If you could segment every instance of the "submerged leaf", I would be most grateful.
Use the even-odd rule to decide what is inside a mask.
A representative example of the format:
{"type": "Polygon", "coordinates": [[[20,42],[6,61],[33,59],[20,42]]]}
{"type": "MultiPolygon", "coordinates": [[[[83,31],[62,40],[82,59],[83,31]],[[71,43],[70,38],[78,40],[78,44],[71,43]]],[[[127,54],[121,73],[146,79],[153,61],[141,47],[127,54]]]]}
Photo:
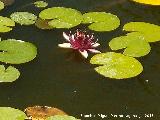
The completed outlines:
{"type": "Polygon", "coordinates": [[[49,8],[42,11],[41,12],[39,15],[40,18],[45,19],[49,19],[47,20],[53,19],[49,22],[47,23],[54,28],[71,28],[76,26],[80,24],[82,20],[82,14],[78,11],[74,9],[61,7],[51,7],[53,8],[49,8]]]}
{"type": "Polygon", "coordinates": [[[47,120],[79,120],[74,117],[65,115],[54,115],[56,116],[52,116],[46,119],[47,120]]]}
{"type": "Polygon", "coordinates": [[[12,20],[13,20],[17,23],[21,24],[22,25],[29,25],[34,24],[37,18],[38,17],[33,14],[28,12],[15,12],[10,15],[10,16],[12,20]]]}
{"type": "Polygon", "coordinates": [[[103,53],[95,55],[91,58],[90,63],[93,64],[104,65],[102,66],[96,67],[95,70],[100,74],[106,77],[118,79],[122,79],[134,77],[138,75],[143,71],[143,67],[139,61],[132,57],[126,56],[122,54],[118,53],[110,52],[106,52],[108,53],[103,53]]]}
{"type": "Polygon", "coordinates": [[[17,109],[12,108],[8,107],[0,107],[0,120],[24,120],[26,117],[25,113],[17,109]]]}
{"type": "Polygon", "coordinates": [[[48,20],[44,20],[40,18],[39,17],[36,21],[35,26],[41,29],[52,29],[51,25],[50,27],[48,23],[50,21],[48,20]]]}
{"type": "Polygon", "coordinates": [[[11,5],[16,1],[14,0],[1,0],[4,4],[6,6],[11,5]]]}
{"type": "Polygon", "coordinates": [[[160,0],[132,0],[139,3],[149,4],[152,5],[160,5],[160,0]]]}
{"type": "Polygon", "coordinates": [[[0,32],[8,32],[12,30],[11,26],[12,27],[15,26],[15,22],[9,18],[1,16],[0,17],[0,32]]]}
{"type": "Polygon", "coordinates": [[[138,32],[142,33],[145,38],[148,42],[153,42],[160,41],[160,26],[148,23],[142,22],[132,22],[125,24],[123,28],[125,31],[134,32],[132,31],[137,32],[138,32]]]}
{"type": "Polygon", "coordinates": [[[13,68],[15,67],[9,66],[6,70],[5,67],[2,65],[0,65],[0,82],[12,82],[19,78],[20,74],[21,73],[17,70],[19,69],[13,68]]]}
{"type": "Polygon", "coordinates": [[[44,1],[38,1],[34,2],[34,5],[39,8],[43,8],[48,6],[48,3],[44,1]]]}
{"type": "Polygon", "coordinates": [[[4,52],[0,52],[0,61],[2,62],[14,64],[19,64],[28,62],[32,60],[36,57],[37,53],[37,51],[36,47],[32,44],[28,42],[26,42],[19,40],[11,39],[7,39],[9,40],[4,40],[0,42],[0,50],[4,52]]]}
{"type": "Polygon", "coordinates": [[[109,45],[112,50],[117,50],[125,48],[124,52],[123,53],[123,54],[134,57],[139,57],[147,55],[150,51],[151,49],[150,44],[146,41],[144,36],[143,35],[143,34],[136,32],[132,32],[134,33],[128,33],[127,36],[122,36],[114,38],[109,42],[109,45]]]}
{"type": "Polygon", "coordinates": [[[115,29],[120,25],[120,21],[118,17],[117,16],[110,13],[100,12],[91,12],[83,14],[83,23],[86,24],[92,24],[90,25],[89,26],[89,27],[91,30],[100,31],[111,31],[115,29]]]}
{"type": "Polygon", "coordinates": [[[4,9],[4,4],[1,0],[0,3],[0,10],[4,9]]]}

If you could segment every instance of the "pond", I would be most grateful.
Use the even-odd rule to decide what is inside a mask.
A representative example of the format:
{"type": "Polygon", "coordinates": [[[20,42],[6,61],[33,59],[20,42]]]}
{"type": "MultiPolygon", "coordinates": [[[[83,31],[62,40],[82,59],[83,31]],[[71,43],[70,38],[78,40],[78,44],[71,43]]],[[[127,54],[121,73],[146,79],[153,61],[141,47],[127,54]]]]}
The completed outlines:
{"type": "MultiPolygon", "coordinates": [[[[89,115],[90,119],[94,120],[102,119],[100,115],[101,114],[110,116],[104,119],[113,118],[112,114],[119,115],[121,114],[126,115],[137,115],[143,119],[144,119],[146,114],[153,114],[155,119],[160,117],[160,89],[160,73],[160,42],[152,43],[151,45],[152,49],[150,53],[143,57],[137,58],[143,65],[144,69],[142,73],[136,77],[123,80],[116,80],[104,77],[98,74],[94,70],[94,65],[89,64],[89,61],[93,54],[89,54],[89,58],[85,59],[78,53],[68,49],[62,49],[58,47],[58,43],[63,43],[64,39],[62,33],[79,29],[86,30],[94,33],[99,40],[98,42],[101,44],[100,51],[106,52],[111,50],[108,45],[109,41],[115,37],[123,35],[122,29],[124,25],[129,22],[146,22],[158,25],[160,25],[160,6],[152,6],[139,4],[128,0],[55,0],[45,0],[50,5],[47,7],[63,7],[72,8],[80,11],[83,13],[94,11],[98,12],[102,11],[116,15],[120,18],[121,24],[119,28],[113,31],[107,32],[95,32],[88,29],[86,25],[79,25],[71,29],[58,29],[46,30],[38,29],[35,25],[25,26],[17,25],[11,32],[5,33],[0,33],[2,39],[12,38],[27,41],[32,43],[37,47],[38,53],[36,58],[30,62],[15,66],[21,73],[20,78],[14,82],[10,83],[0,83],[0,106],[17,108],[23,110],[27,107],[36,105],[47,106],[53,106],[60,109],[73,116],[80,119],[88,119],[85,115],[89,115]]],[[[0,12],[1,16],[9,17],[13,12],[20,11],[25,11],[33,13],[38,16],[38,15],[44,8],[36,8],[31,4],[35,0],[16,0],[15,3],[7,7],[0,12]]]]}

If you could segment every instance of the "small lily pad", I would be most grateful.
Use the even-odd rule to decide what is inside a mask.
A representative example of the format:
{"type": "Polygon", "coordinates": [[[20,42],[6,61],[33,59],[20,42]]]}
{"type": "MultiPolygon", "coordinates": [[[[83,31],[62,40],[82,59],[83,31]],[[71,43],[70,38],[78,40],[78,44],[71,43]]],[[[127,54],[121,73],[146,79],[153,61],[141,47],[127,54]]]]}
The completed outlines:
{"type": "Polygon", "coordinates": [[[124,79],[134,77],[138,75],[143,71],[143,67],[139,61],[132,57],[126,56],[122,54],[113,52],[109,52],[105,53],[97,54],[91,58],[90,63],[93,64],[102,65],[94,69],[100,74],[106,77],[117,79],[124,79]]]}
{"type": "Polygon", "coordinates": [[[54,115],[56,116],[52,116],[46,119],[47,120],[79,120],[74,117],[65,115],[54,115]]]}
{"type": "Polygon", "coordinates": [[[144,36],[143,35],[143,34],[136,32],[132,32],[134,33],[128,33],[127,36],[123,36],[117,37],[112,39],[109,43],[110,48],[113,50],[125,49],[123,53],[123,54],[134,57],[139,57],[147,55],[150,51],[151,49],[150,44],[146,41],[144,36]]]}
{"type": "Polygon", "coordinates": [[[17,23],[21,24],[22,25],[29,25],[34,24],[37,18],[38,17],[33,14],[28,12],[15,12],[10,15],[11,19],[17,23]]]}
{"type": "Polygon", "coordinates": [[[83,23],[86,24],[92,24],[90,25],[89,25],[89,29],[96,31],[111,31],[119,27],[120,23],[120,21],[118,17],[117,16],[110,13],[100,12],[91,12],[83,14],[83,23]]]}
{"type": "Polygon", "coordinates": [[[11,39],[7,39],[9,40],[4,40],[0,42],[0,50],[3,52],[0,52],[0,61],[3,62],[13,64],[19,64],[28,62],[32,60],[36,57],[37,53],[37,49],[32,43],[26,42],[19,40],[11,39]]]}
{"type": "Polygon", "coordinates": [[[71,28],[76,26],[80,24],[82,20],[82,14],[78,11],[74,9],[62,7],[51,7],[53,8],[49,8],[42,11],[41,12],[39,15],[40,18],[45,19],[52,20],[48,22],[49,25],[54,28],[71,28]]]}
{"type": "Polygon", "coordinates": [[[12,30],[11,26],[12,27],[15,26],[15,22],[9,18],[1,16],[0,17],[0,32],[4,33],[2,32],[8,32],[12,30]]]}
{"type": "Polygon", "coordinates": [[[39,8],[43,8],[48,6],[48,3],[44,1],[38,1],[34,2],[34,5],[39,8]]]}
{"type": "Polygon", "coordinates": [[[133,0],[133,1],[144,4],[155,5],[160,5],[160,0],[133,0]]]}
{"type": "Polygon", "coordinates": [[[148,42],[153,42],[160,41],[160,33],[159,35],[160,31],[160,26],[148,23],[142,22],[131,22],[126,24],[125,24],[123,28],[125,31],[134,32],[132,31],[137,32],[139,32],[143,34],[145,38],[148,42]]]}
{"type": "Polygon", "coordinates": [[[8,107],[0,107],[0,120],[25,120],[23,119],[27,118],[24,112],[20,111],[20,110],[8,107]]]}
{"type": "Polygon", "coordinates": [[[0,82],[12,82],[19,78],[20,74],[21,73],[17,70],[19,69],[13,68],[15,67],[9,66],[6,70],[5,67],[2,65],[0,65],[0,82]]]}
{"type": "Polygon", "coordinates": [[[4,9],[4,4],[1,0],[0,3],[0,10],[4,9]]]}
{"type": "Polygon", "coordinates": [[[44,20],[40,18],[39,17],[36,21],[35,26],[41,29],[53,29],[53,27],[52,27],[48,24],[49,20],[44,20]]]}

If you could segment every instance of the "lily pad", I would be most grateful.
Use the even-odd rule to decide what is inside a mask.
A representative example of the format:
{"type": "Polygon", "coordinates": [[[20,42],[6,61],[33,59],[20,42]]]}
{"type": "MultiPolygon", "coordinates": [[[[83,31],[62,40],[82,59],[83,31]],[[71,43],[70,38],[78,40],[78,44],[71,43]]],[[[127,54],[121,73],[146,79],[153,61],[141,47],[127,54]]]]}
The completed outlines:
{"type": "Polygon", "coordinates": [[[1,16],[0,17],[0,32],[4,33],[2,32],[8,32],[12,30],[11,26],[12,27],[15,26],[15,22],[9,18],[1,16]]]}
{"type": "Polygon", "coordinates": [[[37,53],[37,48],[32,44],[28,42],[26,42],[19,40],[11,39],[7,39],[9,40],[4,40],[0,42],[0,50],[3,52],[0,52],[0,61],[3,62],[13,64],[19,64],[28,62],[32,60],[36,57],[37,53]]]}
{"type": "Polygon", "coordinates": [[[74,117],[65,115],[54,115],[56,116],[52,116],[46,119],[47,120],[79,120],[74,117]]]}
{"type": "Polygon", "coordinates": [[[4,4],[1,0],[0,3],[0,10],[4,9],[4,4]]]}
{"type": "Polygon", "coordinates": [[[120,21],[118,17],[117,16],[110,13],[100,12],[91,12],[83,14],[83,23],[86,24],[92,24],[90,25],[89,25],[89,29],[96,31],[111,31],[119,27],[120,23],[120,21]]]}
{"type": "Polygon", "coordinates": [[[132,31],[137,32],[139,32],[143,34],[145,38],[148,42],[153,42],[160,41],[160,33],[159,35],[160,31],[160,26],[148,23],[142,22],[131,22],[126,24],[125,24],[123,28],[125,31],[134,32],[132,31]]]}
{"type": "Polygon", "coordinates": [[[143,67],[139,61],[132,57],[126,56],[122,54],[113,52],[109,52],[105,53],[97,54],[91,58],[90,63],[93,64],[102,65],[94,69],[100,74],[106,77],[117,79],[124,79],[134,77],[138,75],[143,71],[143,67]]]}
{"type": "Polygon", "coordinates": [[[34,5],[39,8],[43,8],[48,6],[48,3],[44,1],[38,1],[34,2],[34,5]]]}
{"type": "Polygon", "coordinates": [[[160,0],[133,0],[133,1],[144,4],[155,5],[160,5],[160,0]]]}
{"type": "Polygon", "coordinates": [[[21,73],[17,70],[19,69],[13,68],[15,67],[9,66],[6,70],[5,67],[2,65],[0,65],[0,82],[12,82],[19,78],[20,74],[21,73]]]}
{"type": "Polygon", "coordinates": [[[21,24],[22,25],[29,25],[34,24],[37,18],[38,17],[33,14],[28,12],[15,12],[10,15],[10,16],[12,20],[13,20],[17,23],[21,24]]]}
{"type": "Polygon", "coordinates": [[[11,5],[16,1],[14,0],[1,0],[4,4],[6,6],[11,5]]]}
{"type": "Polygon", "coordinates": [[[134,57],[139,57],[147,55],[150,51],[151,49],[150,44],[146,41],[144,36],[143,35],[143,34],[136,32],[132,32],[134,33],[128,33],[127,36],[123,36],[117,37],[112,39],[109,43],[110,48],[113,50],[125,49],[123,53],[123,54],[134,57]]]}
{"type": "Polygon", "coordinates": [[[74,9],[62,7],[51,7],[53,8],[49,8],[44,10],[40,12],[39,17],[43,19],[49,19],[47,20],[53,19],[47,23],[49,24],[49,25],[54,28],[71,28],[76,26],[80,24],[82,20],[82,14],[78,11],[74,9]]]}
{"type": "Polygon", "coordinates": [[[54,29],[48,24],[49,20],[44,20],[40,18],[39,17],[36,21],[35,26],[41,29],[54,29]]]}
{"type": "Polygon", "coordinates": [[[0,107],[0,120],[24,120],[26,117],[25,113],[17,109],[12,108],[8,107],[0,107]]]}

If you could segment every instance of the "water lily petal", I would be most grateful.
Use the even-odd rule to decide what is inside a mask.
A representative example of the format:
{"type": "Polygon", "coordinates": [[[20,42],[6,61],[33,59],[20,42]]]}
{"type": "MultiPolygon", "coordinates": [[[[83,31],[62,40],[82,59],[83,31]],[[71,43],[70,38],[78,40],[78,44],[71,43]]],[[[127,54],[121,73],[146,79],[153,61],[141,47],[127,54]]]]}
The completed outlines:
{"type": "Polygon", "coordinates": [[[70,43],[61,43],[63,44],[58,44],[59,47],[64,48],[72,48],[70,43]]]}
{"type": "Polygon", "coordinates": [[[90,52],[95,53],[101,53],[101,52],[95,49],[88,49],[90,52]]]}
{"type": "Polygon", "coordinates": [[[64,31],[63,34],[63,36],[68,42],[69,40],[70,42],[69,37],[64,31]]]}
{"type": "Polygon", "coordinates": [[[87,58],[88,56],[88,54],[86,50],[83,51],[79,50],[79,51],[84,58],[87,58]]]}
{"type": "Polygon", "coordinates": [[[98,43],[96,43],[92,45],[94,46],[92,47],[97,47],[101,44],[98,43]]]}

